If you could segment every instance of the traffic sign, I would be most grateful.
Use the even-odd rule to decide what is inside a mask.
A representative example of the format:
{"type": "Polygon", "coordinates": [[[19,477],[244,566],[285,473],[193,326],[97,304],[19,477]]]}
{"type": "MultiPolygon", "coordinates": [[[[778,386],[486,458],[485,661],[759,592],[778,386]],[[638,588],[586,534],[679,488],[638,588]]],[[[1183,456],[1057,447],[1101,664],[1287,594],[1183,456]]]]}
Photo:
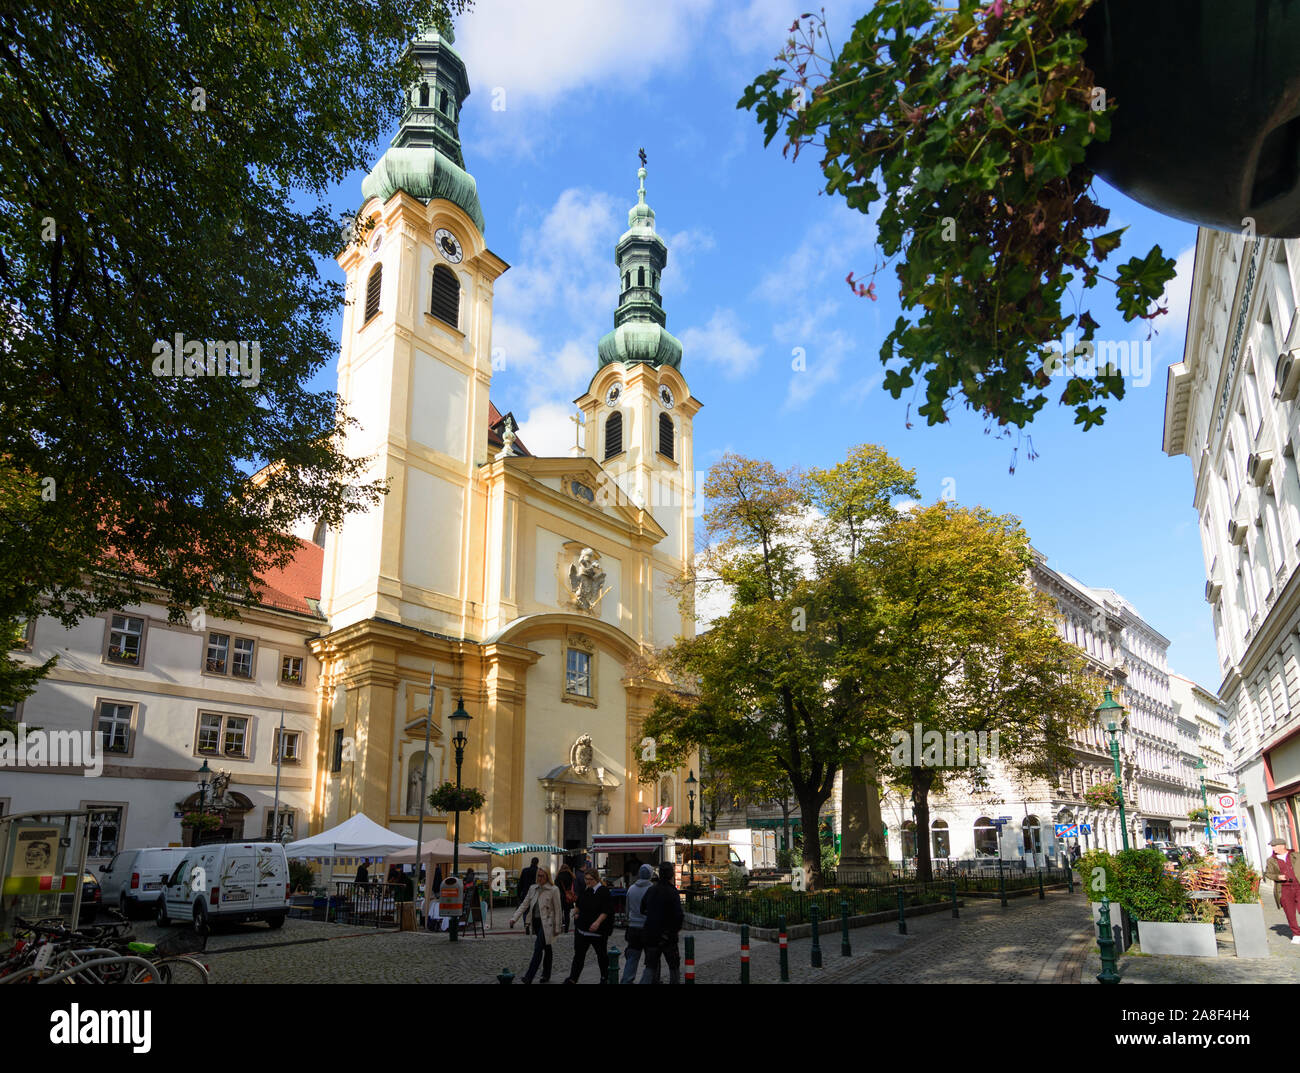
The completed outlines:
{"type": "Polygon", "coordinates": [[[1225,813],[1236,808],[1236,799],[1235,795],[1228,793],[1218,794],[1218,803],[1221,810],[1225,813]]]}
{"type": "Polygon", "coordinates": [[[1058,837],[1068,838],[1073,837],[1078,838],[1079,832],[1079,824],[1055,824],[1055,832],[1058,837]]]}
{"type": "Polygon", "coordinates": [[[1235,815],[1212,815],[1211,820],[1213,830],[1218,831],[1240,831],[1239,817],[1235,815]]]}
{"type": "Polygon", "coordinates": [[[1079,825],[1080,831],[1084,834],[1092,834],[1092,829],[1091,824],[1087,823],[1083,823],[1079,825]]]}

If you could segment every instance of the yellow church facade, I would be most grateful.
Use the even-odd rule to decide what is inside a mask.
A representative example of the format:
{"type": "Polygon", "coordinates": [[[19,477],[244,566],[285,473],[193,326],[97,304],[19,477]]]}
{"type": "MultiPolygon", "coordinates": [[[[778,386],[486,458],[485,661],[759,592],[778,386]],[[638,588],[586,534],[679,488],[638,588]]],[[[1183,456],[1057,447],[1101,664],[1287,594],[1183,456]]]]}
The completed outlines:
{"type": "MultiPolygon", "coordinates": [[[[477,190],[461,159],[457,121],[469,84],[450,38],[429,32],[412,42],[423,80],[410,88],[401,130],[362,186],[361,235],[338,256],[348,284],[338,373],[339,393],[351,419],[346,448],[389,486],[382,503],[326,535],[320,606],[330,626],[311,646],[320,663],[318,746],[311,831],[325,829],[357,813],[414,837],[423,794],[456,775],[449,716],[461,703],[470,716],[461,782],[485,792],[485,807],[461,818],[461,840],[538,841],[578,849],[600,832],[641,832],[651,807],[673,805],[668,831],[685,820],[684,770],[651,786],[637,781],[643,722],[662,683],[639,677],[640,656],[693,632],[693,614],[674,589],[694,546],[693,420],[700,407],[680,371],[681,345],[665,328],[658,283],[668,257],[646,200],[644,159],[636,204],[615,250],[621,289],[614,330],[601,340],[588,389],[574,402],[577,443],[568,457],[534,457],[491,401],[493,285],[509,266],[487,247],[477,190]],[[421,790],[431,672],[433,687],[426,790],[421,790]]],[[[425,807],[424,835],[452,837],[450,819],[425,807]]]]}

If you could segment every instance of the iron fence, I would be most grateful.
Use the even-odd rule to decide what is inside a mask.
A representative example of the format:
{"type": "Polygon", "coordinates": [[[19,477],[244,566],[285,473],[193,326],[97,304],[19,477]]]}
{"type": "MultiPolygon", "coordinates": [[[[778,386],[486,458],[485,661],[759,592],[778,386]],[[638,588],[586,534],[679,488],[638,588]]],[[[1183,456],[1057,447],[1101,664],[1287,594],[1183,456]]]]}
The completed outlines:
{"type": "Polygon", "coordinates": [[[340,923],[366,927],[396,927],[400,924],[396,896],[400,888],[398,884],[379,882],[356,884],[350,881],[336,882],[336,904],[332,910],[333,919],[340,923]]]}

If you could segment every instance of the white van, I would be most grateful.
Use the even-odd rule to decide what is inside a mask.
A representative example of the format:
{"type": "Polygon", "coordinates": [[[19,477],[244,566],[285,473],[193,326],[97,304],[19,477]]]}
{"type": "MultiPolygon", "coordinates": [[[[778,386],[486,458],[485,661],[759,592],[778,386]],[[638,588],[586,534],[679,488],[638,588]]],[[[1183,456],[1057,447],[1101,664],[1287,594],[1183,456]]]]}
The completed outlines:
{"type": "Polygon", "coordinates": [[[163,925],[173,922],[192,924],[200,933],[207,933],[214,924],[264,920],[274,929],[283,925],[289,910],[290,886],[287,858],[282,843],[218,843],[188,849],[166,883],[157,910],[157,922],[163,925]]]}
{"type": "Polygon", "coordinates": [[[180,861],[188,851],[183,848],[143,848],[124,850],[115,855],[109,863],[99,868],[103,907],[116,907],[129,918],[142,908],[149,913],[155,912],[164,885],[180,861]]]}

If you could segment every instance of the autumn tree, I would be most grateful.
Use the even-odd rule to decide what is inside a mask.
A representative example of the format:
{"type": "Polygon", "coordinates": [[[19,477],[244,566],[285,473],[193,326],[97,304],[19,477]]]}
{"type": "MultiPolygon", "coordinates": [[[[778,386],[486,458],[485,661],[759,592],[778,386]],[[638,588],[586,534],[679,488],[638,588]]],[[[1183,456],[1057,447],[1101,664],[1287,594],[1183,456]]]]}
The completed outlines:
{"type": "MultiPolygon", "coordinates": [[[[879,748],[886,732],[875,683],[883,671],[879,621],[857,563],[862,542],[892,516],[897,498],[915,495],[914,475],[877,447],[867,446],[854,449],[844,463],[829,471],[781,472],[769,463],[728,454],[712,467],[703,489],[710,505],[703,518],[710,542],[688,584],[697,603],[704,592],[720,585],[731,599],[730,609],[698,637],[681,640],[661,655],[662,670],[679,688],[658,695],[644,731],[658,742],[656,764],[663,769],[682,764],[693,748],[706,747],[712,761],[724,770],[738,769],[786,783],[798,803],[804,831],[815,831],[839,768],[879,748]]],[[[820,850],[816,837],[803,840],[803,863],[812,886],[820,885],[820,850]]]]}
{"type": "Polygon", "coordinates": [[[994,769],[966,751],[983,737],[1001,770],[1013,777],[1046,778],[1071,760],[1071,733],[1087,721],[1098,698],[1098,684],[1087,672],[1083,654],[1057,634],[1055,604],[1029,584],[1030,551],[1027,536],[1016,518],[944,502],[896,515],[867,544],[860,561],[871,580],[874,605],[889,638],[890,654],[878,684],[880,702],[896,714],[895,730],[906,737],[881,756],[881,774],[912,797],[917,829],[918,879],[931,878],[930,796],[959,783],[981,789],[994,769]]]}

